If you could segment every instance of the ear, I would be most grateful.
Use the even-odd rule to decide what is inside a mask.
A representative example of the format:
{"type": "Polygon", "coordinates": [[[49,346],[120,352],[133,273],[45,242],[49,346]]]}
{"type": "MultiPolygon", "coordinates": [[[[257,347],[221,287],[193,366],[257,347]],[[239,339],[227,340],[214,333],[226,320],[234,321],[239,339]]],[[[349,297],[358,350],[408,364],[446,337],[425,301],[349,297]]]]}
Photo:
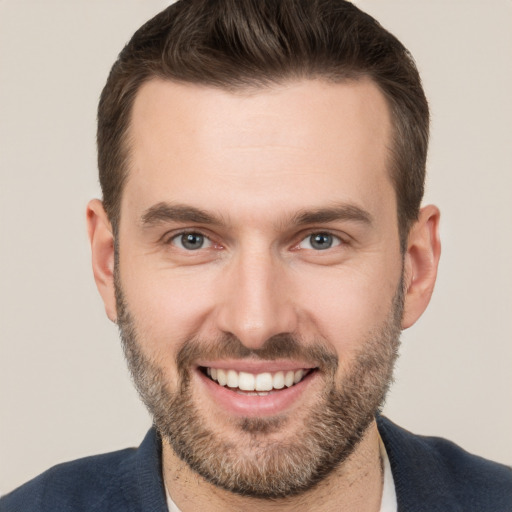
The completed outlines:
{"type": "Polygon", "coordinates": [[[117,319],[114,280],[114,239],[111,225],[101,201],[94,199],[89,202],[87,208],[87,224],[89,239],[91,247],[93,272],[96,284],[104,303],[106,312],[109,319],[115,323],[117,319]]]}
{"type": "Polygon", "coordinates": [[[405,305],[402,320],[402,329],[406,329],[414,324],[422,314],[430,301],[436,280],[441,248],[439,233],[439,227],[440,213],[437,207],[430,205],[422,208],[418,219],[412,227],[409,234],[404,264],[405,294],[405,305]]]}

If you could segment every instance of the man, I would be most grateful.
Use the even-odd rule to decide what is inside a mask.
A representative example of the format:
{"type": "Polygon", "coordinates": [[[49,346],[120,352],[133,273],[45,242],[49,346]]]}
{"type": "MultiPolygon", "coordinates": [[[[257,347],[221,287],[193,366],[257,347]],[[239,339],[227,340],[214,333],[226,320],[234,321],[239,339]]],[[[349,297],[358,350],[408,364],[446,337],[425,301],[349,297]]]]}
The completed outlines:
{"type": "Polygon", "coordinates": [[[421,207],[428,136],[428,109],[416,68],[403,45],[352,4],[339,1],[192,1],[175,3],[139,30],[115,63],[99,103],[98,148],[103,201],[91,201],[87,214],[95,278],[109,318],[117,323],[133,379],[156,424],[139,448],[78,461],[51,470],[4,498],[1,510],[395,510],[510,510],[512,506],[512,472],[507,468],[472,456],[445,440],[413,437],[378,414],[391,380],[401,331],[414,323],[425,310],[433,290],[440,251],[438,232],[439,212],[435,206],[421,207]]]}

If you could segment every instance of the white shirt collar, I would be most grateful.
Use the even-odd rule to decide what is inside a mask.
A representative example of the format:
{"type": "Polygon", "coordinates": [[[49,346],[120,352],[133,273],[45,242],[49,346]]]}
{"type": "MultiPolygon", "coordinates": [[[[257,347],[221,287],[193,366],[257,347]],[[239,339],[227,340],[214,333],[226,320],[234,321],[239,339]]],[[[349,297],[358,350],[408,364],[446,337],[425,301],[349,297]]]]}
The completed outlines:
{"type": "Polygon", "coordinates": [[[383,466],[383,487],[381,503],[380,512],[397,512],[397,502],[395,486],[389,460],[384,444],[379,436],[381,458],[383,466]]]}

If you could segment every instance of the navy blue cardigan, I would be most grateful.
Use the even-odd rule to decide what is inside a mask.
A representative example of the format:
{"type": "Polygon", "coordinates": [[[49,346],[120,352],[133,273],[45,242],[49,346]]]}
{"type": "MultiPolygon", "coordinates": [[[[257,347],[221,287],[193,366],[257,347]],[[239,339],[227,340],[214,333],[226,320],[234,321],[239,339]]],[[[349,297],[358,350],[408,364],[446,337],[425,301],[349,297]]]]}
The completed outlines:
{"type": "MultiPolygon", "coordinates": [[[[470,454],[450,442],[440,438],[416,436],[400,428],[384,417],[378,417],[378,427],[389,457],[396,489],[399,512],[512,512],[512,469],[470,454]]],[[[168,512],[161,472],[161,443],[155,430],[151,429],[138,449],[128,449],[108,454],[90,457],[56,466],[11,493],[0,499],[0,512],[168,512]]]]}

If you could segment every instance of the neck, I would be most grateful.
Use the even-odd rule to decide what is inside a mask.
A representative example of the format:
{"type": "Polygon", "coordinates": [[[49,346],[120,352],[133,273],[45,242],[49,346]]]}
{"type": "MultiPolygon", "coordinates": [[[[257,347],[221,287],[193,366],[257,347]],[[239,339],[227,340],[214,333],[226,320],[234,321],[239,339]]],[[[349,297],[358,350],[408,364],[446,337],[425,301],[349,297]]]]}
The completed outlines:
{"type": "Polygon", "coordinates": [[[312,510],[352,512],[364,510],[379,512],[382,494],[383,479],[378,430],[375,422],[373,422],[364,437],[350,457],[314,488],[300,495],[276,500],[266,500],[241,496],[216,487],[191,470],[182,460],[178,458],[167,441],[163,440],[163,474],[167,489],[173,500],[181,512],[197,511],[210,512],[244,510],[244,512],[289,511],[299,512],[312,510]]]}

